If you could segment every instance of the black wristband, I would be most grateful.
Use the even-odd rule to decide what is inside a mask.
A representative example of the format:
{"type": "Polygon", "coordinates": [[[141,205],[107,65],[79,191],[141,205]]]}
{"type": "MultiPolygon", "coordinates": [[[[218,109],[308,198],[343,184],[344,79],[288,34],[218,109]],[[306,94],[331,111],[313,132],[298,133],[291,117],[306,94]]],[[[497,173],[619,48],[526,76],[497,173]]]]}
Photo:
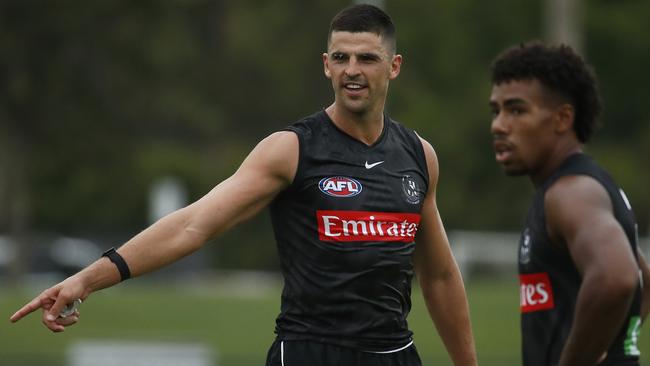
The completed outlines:
{"type": "Polygon", "coordinates": [[[121,280],[122,282],[130,278],[130,270],[127,264],[122,256],[118,253],[114,247],[108,250],[102,254],[102,257],[106,257],[115,264],[120,274],[121,280]]]}

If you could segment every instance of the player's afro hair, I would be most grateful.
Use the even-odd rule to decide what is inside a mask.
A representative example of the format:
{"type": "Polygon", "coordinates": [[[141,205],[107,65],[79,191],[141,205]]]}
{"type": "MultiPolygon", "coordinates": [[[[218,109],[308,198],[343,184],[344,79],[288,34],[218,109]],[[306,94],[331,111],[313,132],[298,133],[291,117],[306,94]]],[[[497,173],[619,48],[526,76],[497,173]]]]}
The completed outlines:
{"type": "Polygon", "coordinates": [[[595,75],[590,66],[568,45],[550,46],[537,41],[533,41],[509,48],[497,56],[491,66],[493,85],[498,85],[505,82],[536,79],[546,88],[573,106],[575,110],[575,117],[573,126],[578,139],[583,143],[587,142],[593,134],[597,126],[598,117],[602,109],[601,100],[595,75]]]}

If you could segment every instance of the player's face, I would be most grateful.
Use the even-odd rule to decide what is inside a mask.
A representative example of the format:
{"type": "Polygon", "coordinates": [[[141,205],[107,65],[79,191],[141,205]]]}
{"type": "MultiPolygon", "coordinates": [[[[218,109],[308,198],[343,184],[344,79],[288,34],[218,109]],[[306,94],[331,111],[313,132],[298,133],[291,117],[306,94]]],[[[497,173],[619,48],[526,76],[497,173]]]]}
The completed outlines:
{"type": "Polygon", "coordinates": [[[399,73],[402,59],[400,55],[394,55],[379,35],[369,32],[354,33],[353,32],[332,32],[328,46],[328,52],[323,54],[323,58],[325,74],[332,82],[335,95],[335,103],[352,113],[361,114],[378,109],[383,109],[390,79],[396,78],[399,73]]]}
{"type": "Polygon", "coordinates": [[[496,160],[504,169],[507,175],[530,175],[534,176],[539,173],[545,168],[545,164],[552,154],[552,149],[557,138],[553,121],[555,114],[554,106],[549,100],[541,83],[536,80],[516,80],[493,86],[490,99],[490,105],[493,117],[491,127],[494,143],[494,148],[496,160]]]}

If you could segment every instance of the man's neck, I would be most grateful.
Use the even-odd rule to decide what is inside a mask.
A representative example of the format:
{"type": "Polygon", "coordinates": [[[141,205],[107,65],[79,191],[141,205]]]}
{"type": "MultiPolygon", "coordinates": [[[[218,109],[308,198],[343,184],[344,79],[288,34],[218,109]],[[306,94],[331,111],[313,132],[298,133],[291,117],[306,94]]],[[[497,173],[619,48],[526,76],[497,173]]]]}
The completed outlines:
{"type": "Polygon", "coordinates": [[[582,145],[576,141],[570,141],[563,144],[559,144],[555,150],[550,154],[545,165],[538,171],[530,176],[531,179],[535,187],[540,187],[560,166],[568,157],[574,154],[582,152],[582,145]]]}
{"type": "Polygon", "coordinates": [[[375,143],[382,134],[384,121],[383,109],[376,111],[369,111],[366,113],[351,113],[340,108],[337,108],[336,104],[331,104],[325,111],[336,126],[341,130],[355,139],[369,146],[375,143]]]}

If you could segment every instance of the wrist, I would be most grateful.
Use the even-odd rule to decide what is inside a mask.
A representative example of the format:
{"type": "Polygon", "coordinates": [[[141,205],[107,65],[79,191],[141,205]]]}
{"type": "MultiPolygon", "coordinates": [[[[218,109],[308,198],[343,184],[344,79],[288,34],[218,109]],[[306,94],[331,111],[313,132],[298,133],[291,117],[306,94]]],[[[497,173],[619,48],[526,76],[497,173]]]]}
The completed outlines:
{"type": "Polygon", "coordinates": [[[118,271],[120,275],[120,281],[125,281],[131,277],[130,269],[128,265],[122,256],[118,253],[114,247],[104,252],[101,256],[107,258],[114,264],[118,271]]]}
{"type": "Polygon", "coordinates": [[[78,284],[84,288],[84,292],[89,294],[96,291],[115,285],[121,281],[121,277],[118,269],[107,257],[101,256],[96,262],[74,275],[71,279],[74,279],[78,284]]]}

